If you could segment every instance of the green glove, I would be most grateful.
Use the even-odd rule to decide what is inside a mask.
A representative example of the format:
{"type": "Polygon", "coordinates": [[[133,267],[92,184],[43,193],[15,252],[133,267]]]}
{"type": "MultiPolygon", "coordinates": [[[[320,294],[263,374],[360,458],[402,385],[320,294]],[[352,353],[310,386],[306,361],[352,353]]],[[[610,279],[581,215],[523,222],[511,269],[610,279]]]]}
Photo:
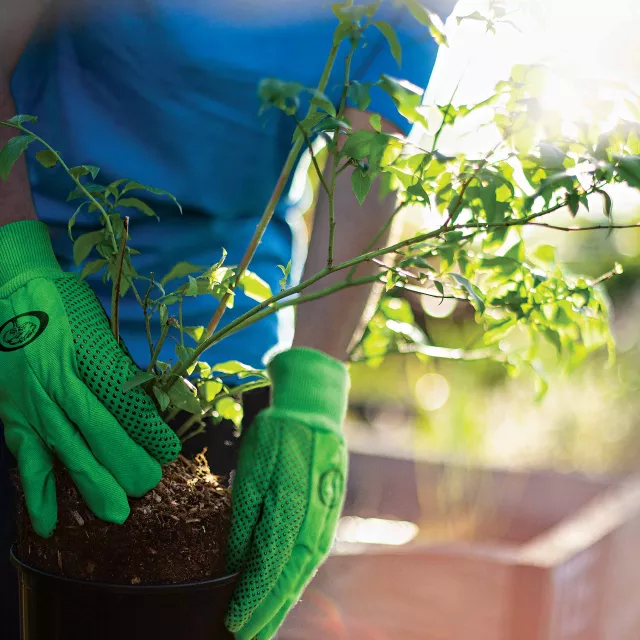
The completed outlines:
{"type": "Polygon", "coordinates": [[[89,507],[102,520],[123,523],[129,515],[128,496],[140,497],[161,480],[161,464],[173,460],[181,450],[179,440],[158,414],[152,401],[140,387],[123,393],[122,385],[139,371],[116,342],[104,310],[88,285],[74,275],[63,272],[54,256],[46,226],[37,221],[21,221],[0,227],[0,415],[7,445],[16,458],[28,508],[35,531],[44,538],[53,534],[57,521],[56,492],[53,471],[54,457],[60,458],[89,507]]]}
{"type": "Polygon", "coordinates": [[[238,468],[233,485],[233,520],[229,549],[230,570],[243,572],[228,611],[227,626],[239,640],[266,640],[272,637],[330,549],[343,503],[347,463],[347,453],[341,429],[346,410],[348,387],[348,375],[345,365],[317,351],[297,348],[277,355],[268,367],[273,386],[272,406],[258,415],[242,443],[238,468]]]}

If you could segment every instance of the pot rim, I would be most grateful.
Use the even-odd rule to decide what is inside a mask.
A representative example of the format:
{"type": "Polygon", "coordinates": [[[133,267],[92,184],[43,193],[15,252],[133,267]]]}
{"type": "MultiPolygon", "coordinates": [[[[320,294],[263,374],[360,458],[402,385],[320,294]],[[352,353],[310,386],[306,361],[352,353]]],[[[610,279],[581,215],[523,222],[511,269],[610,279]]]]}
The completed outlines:
{"type": "Polygon", "coordinates": [[[220,587],[236,581],[241,572],[238,572],[217,578],[194,582],[142,585],[132,585],[82,580],[58,575],[37,569],[20,560],[15,553],[15,543],[10,549],[10,561],[16,568],[49,580],[53,580],[67,584],[80,586],[84,588],[103,589],[114,591],[120,591],[125,593],[146,594],[160,593],[167,594],[175,592],[196,591],[220,587]]]}

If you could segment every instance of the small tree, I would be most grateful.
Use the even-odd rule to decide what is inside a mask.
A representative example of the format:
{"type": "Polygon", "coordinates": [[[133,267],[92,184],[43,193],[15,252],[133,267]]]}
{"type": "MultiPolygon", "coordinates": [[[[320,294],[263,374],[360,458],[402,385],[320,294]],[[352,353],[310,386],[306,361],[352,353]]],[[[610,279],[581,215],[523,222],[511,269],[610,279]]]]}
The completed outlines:
{"type": "MultiPolygon", "coordinates": [[[[562,135],[555,122],[545,118],[538,100],[544,72],[541,67],[516,66],[510,79],[497,84],[494,94],[474,106],[455,106],[454,101],[431,108],[423,104],[423,89],[385,74],[375,83],[358,83],[350,77],[351,59],[370,29],[377,29],[386,39],[394,57],[400,62],[401,46],[391,25],[375,17],[379,2],[354,6],[348,1],[332,5],[338,22],[328,58],[317,88],[277,79],[265,79],[258,89],[263,108],[279,109],[296,121],[296,133],[280,177],[240,265],[226,265],[224,249],[218,262],[204,270],[185,261],[174,266],[162,277],[139,273],[134,266],[136,251],[129,244],[129,220],[121,211],[129,207],[155,217],[155,210],[137,192],[176,199],[165,191],[122,178],[105,186],[96,181],[99,169],[91,166],[68,167],[58,153],[27,126],[36,118],[22,114],[0,124],[18,132],[0,151],[0,175],[5,181],[14,163],[31,143],[44,147],[35,156],[45,168],[61,165],[75,185],[68,199],[80,202],[67,227],[74,244],[74,257],[83,278],[96,273],[112,283],[111,327],[118,339],[118,300],[130,294],[139,302],[149,344],[149,366],[126,383],[127,388],[144,385],[168,420],[181,409],[192,414],[178,433],[184,440],[203,430],[203,418],[242,420],[241,392],[269,384],[264,374],[236,361],[210,364],[203,360],[205,352],[222,339],[278,311],[350,287],[380,283],[385,292],[365,333],[353,348],[351,359],[379,363],[388,353],[415,352],[436,357],[443,352],[430,348],[407,303],[394,297],[401,290],[442,299],[453,297],[470,303],[482,332],[481,346],[463,356],[499,359],[513,375],[528,369],[535,374],[542,394],[546,386],[537,355],[542,344],[551,343],[561,364],[570,368],[594,350],[606,347],[613,353],[606,298],[599,284],[621,271],[617,264],[595,280],[571,275],[556,261],[552,246],[532,247],[526,230],[534,226],[573,232],[639,226],[616,224],[607,185],[622,183],[640,189],[640,124],[626,120],[604,133],[592,125],[583,127],[576,138],[562,135]],[[308,150],[317,188],[326,191],[330,217],[327,265],[313,276],[293,286],[288,283],[290,266],[284,266],[280,292],[276,292],[248,267],[303,149],[308,150]],[[349,170],[354,194],[362,204],[375,181],[397,193],[397,208],[363,253],[340,264],[334,260],[334,237],[344,211],[336,211],[334,196],[337,175],[349,170]],[[370,114],[371,130],[354,131],[344,113],[348,98],[365,111],[372,91],[387,92],[404,118],[432,132],[428,147],[382,131],[380,114],[370,114]],[[442,154],[439,144],[443,131],[463,125],[471,114],[499,133],[495,146],[478,156],[442,154]],[[438,213],[438,224],[381,248],[374,249],[401,211],[415,204],[438,213]],[[191,297],[204,295],[218,299],[217,308],[206,326],[187,327],[182,324],[182,309],[191,297]],[[340,103],[334,105],[324,93],[342,42],[349,44],[340,103]],[[256,306],[223,327],[219,324],[237,289],[256,301],[256,306]],[[582,224],[580,213],[595,193],[603,199],[603,220],[596,224],[582,224]],[[97,214],[100,228],[73,238],[73,227],[78,214],[97,214]],[[176,337],[174,362],[159,361],[160,350],[169,336],[176,337]],[[345,274],[341,281],[308,294],[307,288],[334,273],[345,274]],[[570,226],[555,224],[552,213],[567,208],[576,221],[570,226]],[[365,278],[354,275],[361,263],[377,264],[380,273],[365,278]],[[520,334],[519,346],[505,351],[498,345],[513,334],[520,334]],[[232,388],[224,380],[232,374],[249,380],[232,388]],[[321,169],[329,156],[333,160],[328,178],[321,169]],[[161,336],[154,341],[151,324],[158,322],[161,336]],[[325,143],[319,152],[313,142],[321,136],[325,143]],[[310,102],[305,114],[300,113],[304,97],[310,102]],[[87,261],[94,249],[101,257],[87,261]]],[[[440,44],[446,42],[439,19],[415,0],[401,2],[440,44]]],[[[491,25],[500,19],[498,3],[492,3],[491,25]]]]}

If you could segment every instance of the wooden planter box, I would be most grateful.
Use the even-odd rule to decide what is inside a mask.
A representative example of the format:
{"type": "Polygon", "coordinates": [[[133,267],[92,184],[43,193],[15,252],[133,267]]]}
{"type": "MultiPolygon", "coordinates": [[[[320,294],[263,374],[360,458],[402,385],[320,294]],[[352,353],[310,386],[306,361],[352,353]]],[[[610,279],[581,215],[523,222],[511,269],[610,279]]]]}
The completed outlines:
{"type": "Polygon", "coordinates": [[[420,524],[420,535],[404,546],[340,544],[312,582],[300,604],[293,610],[281,634],[281,640],[640,640],[640,478],[616,480],[550,472],[523,473],[489,470],[471,470],[430,463],[358,454],[353,455],[346,514],[407,520],[420,524]],[[448,519],[459,540],[434,540],[434,533],[442,530],[443,503],[458,505],[448,519]]]}

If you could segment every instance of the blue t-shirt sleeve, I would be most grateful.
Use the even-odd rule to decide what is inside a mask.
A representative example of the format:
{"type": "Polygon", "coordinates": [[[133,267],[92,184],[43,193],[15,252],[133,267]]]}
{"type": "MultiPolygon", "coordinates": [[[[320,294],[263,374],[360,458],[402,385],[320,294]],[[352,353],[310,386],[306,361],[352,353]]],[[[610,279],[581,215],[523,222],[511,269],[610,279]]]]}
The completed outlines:
{"type": "MultiPolygon", "coordinates": [[[[367,30],[367,46],[358,50],[358,55],[354,56],[352,78],[361,83],[376,83],[384,73],[395,78],[408,81],[424,90],[427,86],[434,67],[438,51],[438,46],[425,27],[419,24],[403,11],[394,19],[387,20],[394,28],[402,49],[401,66],[396,62],[386,39],[374,25],[367,30]]],[[[372,86],[370,92],[371,101],[367,111],[379,113],[383,118],[397,126],[405,135],[411,129],[412,123],[399,113],[391,98],[380,87],[372,86]]],[[[357,108],[353,101],[348,100],[348,105],[357,108]]]]}

